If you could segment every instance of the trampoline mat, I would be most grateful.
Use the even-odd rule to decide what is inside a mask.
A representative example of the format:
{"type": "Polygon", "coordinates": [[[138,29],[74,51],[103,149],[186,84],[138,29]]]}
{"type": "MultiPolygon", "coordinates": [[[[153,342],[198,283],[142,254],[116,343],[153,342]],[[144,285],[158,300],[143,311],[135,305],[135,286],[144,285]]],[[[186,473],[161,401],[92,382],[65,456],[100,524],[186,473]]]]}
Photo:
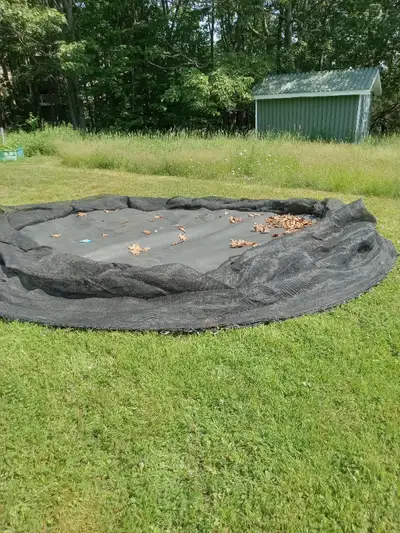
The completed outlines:
{"type": "Polygon", "coordinates": [[[327,309],[358,296],[382,280],[395,264],[397,253],[392,243],[381,236],[376,229],[376,221],[360,200],[348,205],[336,200],[291,199],[287,200],[258,200],[219,198],[149,198],[122,196],[105,196],[73,201],[0,208],[0,315],[5,318],[65,327],[104,329],[173,331],[197,331],[209,328],[242,326],[279,320],[327,309]],[[313,224],[294,233],[284,234],[284,228],[274,228],[266,233],[255,232],[253,226],[276,214],[300,215],[313,224]],[[256,242],[258,247],[231,248],[231,239],[256,242]],[[128,247],[136,244],[146,250],[135,256],[128,247]]]}
{"type": "MultiPolygon", "coordinates": [[[[112,263],[123,263],[145,267],[149,267],[171,263],[180,263],[203,273],[216,268],[229,258],[243,253],[247,248],[230,248],[230,239],[241,239],[262,245],[284,233],[284,228],[277,228],[267,233],[255,233],[253,228],[254,222],[261,222],[276,213],[271,212],[250,214],[235,210],[219,210],[213,211],[203,208],[194,211],[182,209],[169,210],[163,209],[147,212],[128,208],[115,211],[95,211],[87,213],[83,218],[75,213],[63,218],[44,222],[23,228],[21,233],[35,240],[39,245],[52,247],[55,251],[74,254],[96,261],[112,263]],[[129,246],[138,243],[142,249],[149,248],[148,252],[133,255],[129,250],[129,246]],[[181,241],[179,235],[185,235],[187,241],[181,241]],[[242,221],[230,222],[231,218],[242,221]],[[152,233],[147,236],[143,231],[152,233]],[[88,240],[92,242],[80,242],[88,240]]],[[[304,216],[316,223],[316,217],[304,216]]]]}

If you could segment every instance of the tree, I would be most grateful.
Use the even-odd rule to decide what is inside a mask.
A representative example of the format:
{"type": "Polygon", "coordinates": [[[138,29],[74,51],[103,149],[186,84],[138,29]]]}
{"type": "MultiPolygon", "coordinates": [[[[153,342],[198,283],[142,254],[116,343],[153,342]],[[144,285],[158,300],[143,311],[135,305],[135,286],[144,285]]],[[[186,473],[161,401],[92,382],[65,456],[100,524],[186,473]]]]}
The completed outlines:
{"type": "Polygon", "coordinates": [[[36,116],[44,110],[39,104],[44,89],[50,91],[58,103],[57,120],[68,120],[77,128],[95,131],[112,129],[130,131],[182,127],[214,129],[248,128],[252,126],[251,86],[270,72],[304,71],[381,65],[384,95],[374,107],[373,126],[377,129],[391,131],[400,128],[399,104],[400,94],[400,0],[134,0],[0,0],[0,69],[2,119],[20,126],[31,113],[36,116]]]}
{"type": "Polygon", "coordinates": [[[38,89],[40,85],[56,79],[58,75],[58,40],[61,35],[65,20],[55,9],[38,6],[33,6],[24,0],[0,0],[0,26],[1,30],[0,45],[0,75],[1,119],[3,123],[19,123],[23,116],[28,116],[30,112],[36,114],[38,110],[38,89]]]}

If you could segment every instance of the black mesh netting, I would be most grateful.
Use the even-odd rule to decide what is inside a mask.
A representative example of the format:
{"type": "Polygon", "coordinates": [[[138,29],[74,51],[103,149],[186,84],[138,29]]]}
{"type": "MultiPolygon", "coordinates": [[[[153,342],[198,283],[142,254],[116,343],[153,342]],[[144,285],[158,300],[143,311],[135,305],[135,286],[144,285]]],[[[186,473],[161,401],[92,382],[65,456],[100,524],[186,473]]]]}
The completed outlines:
{"type": "Polygon", "coordinates": [[[105,196],[72,201],[2,208],[0,220],[0,258],[1,264],[0,315],[5,318],[66,327],[137,330],[188,331],[227,326],[249,325],[283,319],[326,309],[360,295],[383,279],[394,265],[397,255],[394,245],[375,230],[376,219],[366,210],[361,200],[347,205],[337,200],[292,199],[283,201],[216,198],[148,198],[117,196],[105,196]],[[302,215],[313,222],[312,226],[278,238],[251,232],[255,213],[302,215]],[[230,238],[255,240],[259,246],[252,248],[230,249],[230,238]],[[139,242],[151,250],[136,257],[129,253],[128,244],[139,242]],[[188,241],[171,247],[180,224],[184,225],[188,241]],[[229,224],[229,216],[242,214],[243,220],[240,224],[229,224]],[[148,227],[152,235],[146,236],[141,232],[148,227]]]}

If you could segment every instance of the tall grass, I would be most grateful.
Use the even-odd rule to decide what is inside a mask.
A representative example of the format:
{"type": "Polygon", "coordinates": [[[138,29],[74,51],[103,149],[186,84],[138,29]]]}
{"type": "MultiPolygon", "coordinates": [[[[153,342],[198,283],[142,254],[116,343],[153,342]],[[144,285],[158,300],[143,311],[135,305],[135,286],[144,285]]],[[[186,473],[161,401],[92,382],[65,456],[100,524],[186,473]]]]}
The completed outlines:
{"type": "Polygon", "coordinates": [[[288,136],[272,136],[259,139],[253,135],[243,136],[229,136],[221,134],[206,139],[201,134],[127,135],[111,135],[83,136],[69,128],[56,128],[29,134],[22,134],[18,138],[25,148],[27,154],[58,155],[65,165],[73,167],[111,169],[146,174],[179,176],[202,179],[262,183],[284,187],[308,188],[373,196],[400,197],[400,136],[373,138],[360,145],[337,143],[311,142],[288,136]]]}
{"type": "Polygon", "coordinates": [[[38,155],[43,155],[47,156],[58,155],[58,147],[66,142],[78,142],[82,138],[80,134],[71,127],[65,126],[64,127],[52,128],[48,127],[43,129],[28,133],[22,131],[17,133],[11,133],[7,135],[7,140],[8,144],[19,145],[24,148],[24,152],[27,157],[38,155]]]}

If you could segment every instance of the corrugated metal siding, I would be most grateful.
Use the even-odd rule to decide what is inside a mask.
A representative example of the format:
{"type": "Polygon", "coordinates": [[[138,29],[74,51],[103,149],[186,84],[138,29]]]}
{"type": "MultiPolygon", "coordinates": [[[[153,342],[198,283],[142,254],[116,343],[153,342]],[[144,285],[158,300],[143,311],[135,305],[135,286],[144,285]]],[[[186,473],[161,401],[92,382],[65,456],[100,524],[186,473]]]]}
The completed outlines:
{"type": "Polygon", "coordinates": [[[344,96],[301,98],[295,98],[278,100],[257,100],[257,117],[258,131],[262,132],[269,131],[299,133],[307,137],[317,137],[354,142],[356,134],[358,105],[359,97],[355,96],[344,96]]]}

